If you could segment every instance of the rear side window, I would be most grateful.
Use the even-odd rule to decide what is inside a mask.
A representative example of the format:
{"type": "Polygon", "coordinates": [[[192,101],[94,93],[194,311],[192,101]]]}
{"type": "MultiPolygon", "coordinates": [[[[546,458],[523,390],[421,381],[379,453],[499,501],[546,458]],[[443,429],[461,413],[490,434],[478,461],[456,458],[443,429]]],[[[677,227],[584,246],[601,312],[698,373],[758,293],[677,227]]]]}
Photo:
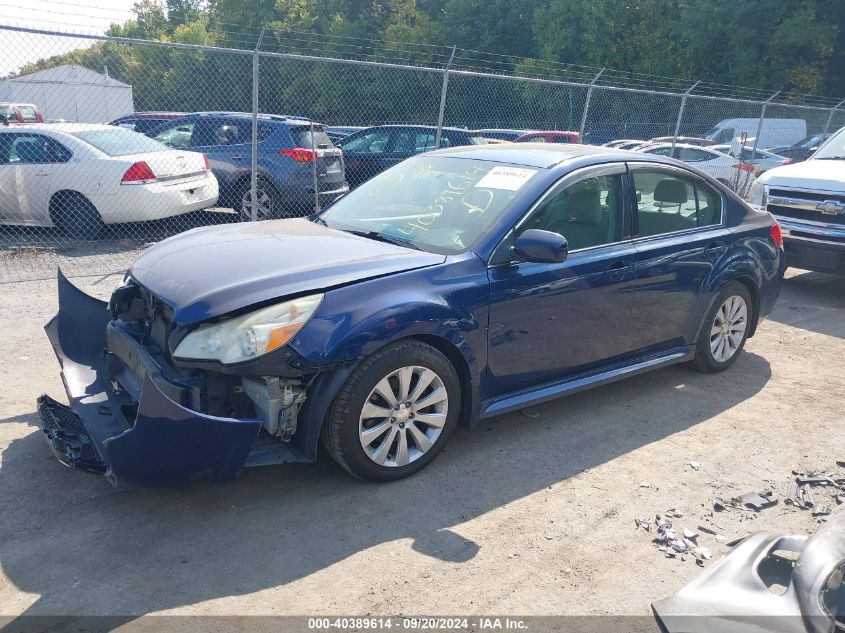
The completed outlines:
{"type": "Polygon", "coordinates": [[[313,131],[313,142],[311,127],[292,128],[291,133],[293,137],[295,145],[300,148],[311,148],[313,143],[313,147],[317,149],[331,149],[335,147],[323,128],[314,126],[313,131]]]}
{"type": "Polygon", "coordinates": [[[165,145],[144,135],[124,128],[114,127],[107,130],[84,130],[70,133],[71,135],[92,146],[111,157],[163,151],[168,149],[165,145]]]}
{"type": "Polygon", "coordinates": [[[194,126],[190,144],[195,147],[224,146],[251,143],[251,122],[245,119],[236,121],[230,120],[206,120],[198,121],[194,126]]]}
{"type": "Polygon", "coordinates": [[[701,227],[719,224],[721,220],[722,200],[718,192],[707,184],[696,180],[661,171],[644,170],[636,170],[632,175],[637,197],[637,217],[640,237],[645,237],[670,233],[701,227]]]}
{"type": "Polygon", "coordinates": [[[38,119],[36,110],[30,106],[20,106],[19,109],[22,118],[24,122],[37,122],[38,119]]]}
{"type": "Polygon", "coordinates": [[[711,160],[716,157],[704,150],[689,148],[676,148],[676,157],[685,162],[698,162],[711,160]]]}

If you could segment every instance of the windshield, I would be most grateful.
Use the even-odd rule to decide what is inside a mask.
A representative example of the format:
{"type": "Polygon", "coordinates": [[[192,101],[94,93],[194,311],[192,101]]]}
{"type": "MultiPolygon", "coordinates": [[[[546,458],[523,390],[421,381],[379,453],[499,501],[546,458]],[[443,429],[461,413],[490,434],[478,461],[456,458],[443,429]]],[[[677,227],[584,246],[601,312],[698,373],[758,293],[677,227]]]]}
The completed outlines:
{"type": "Polygon", "coordinates": [[[330,227],[385,238],[389,241],[406,242],[420,249],[443,254],[455,254],[471,248],[503,213],[517,194],[540,170],[535,168],[471,159],[423,155],[406,160],[376,176],[336,202],[320,216],[330,227]]]}
{"type": "Polygon", "coordinates": [[[142,134],[120,127],[111,127],[106,130],[90,130],[70,132],[71,135],[93,146],[107,155],[112,157],[125,155],[165,151],[170,148],[142,134]]]}
{"type": "Polygon", "coordinates": [[[842,128],[829,139],[815,152],[812,159],[845,159],[845,128],[842,128]]]}

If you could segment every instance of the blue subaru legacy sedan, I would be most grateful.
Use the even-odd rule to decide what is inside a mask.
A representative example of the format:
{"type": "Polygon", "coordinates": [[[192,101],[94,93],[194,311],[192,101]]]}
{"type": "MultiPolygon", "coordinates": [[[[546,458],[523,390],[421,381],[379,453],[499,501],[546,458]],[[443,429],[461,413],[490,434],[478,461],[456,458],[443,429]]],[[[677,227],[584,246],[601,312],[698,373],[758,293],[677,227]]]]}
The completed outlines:
{"type": "Polygon", "coordinates": [[[315,460],[320,440],[339,464],[363,480],[386,481],[408,476],[430,464],[456,427],[670,364],[688,362],[706,373],[730,368],[776,299],[785,266],[780,229],[770,214],[752,208],[718,182],[688,165],[658,156],[580,145],[501,144],[452,148],[419,155],[388,169],[312,217],[195,229],[159,243],[138,257],[107,304],[87,296],[59,275],[60,313],[45,327],[61,365],[70,407],[42,395],[38,404],[43,431],[56,456],[65,464],[105,475],[111,482],[170,483],[205,475],[226,480],[246,466],[315,460]]]}

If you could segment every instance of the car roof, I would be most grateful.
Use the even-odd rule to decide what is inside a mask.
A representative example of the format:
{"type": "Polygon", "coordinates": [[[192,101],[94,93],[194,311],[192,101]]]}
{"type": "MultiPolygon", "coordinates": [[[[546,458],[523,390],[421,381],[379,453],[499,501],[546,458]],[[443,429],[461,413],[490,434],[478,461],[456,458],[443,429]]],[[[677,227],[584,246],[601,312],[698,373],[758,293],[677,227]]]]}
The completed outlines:
{"type": "MultiPolygon", "coordinates": [[[[252,113],[246,112],[222,111],[200,111],[183,114],[184,118],[205,117],[249,118],[252,119],[252,113]]],[[[295,125],[310,124],[312,120],[302,117],[262,113],[258,113],[257,118],[263,121],[273,121],[283,123],[287,123],[295,125]]],[[[321,124],[314,122],[315,125],[326,127],[321,124]]]]}
{"type": "MultiPolygon", "coordinates": [[[[386,124],[384,125],[379,125],[367,127],[362,130],[399,128],[406,129],[414,129],[437,130],[436,126],[431,126],[415,124],[386,124]]],[[[453,132],[458,132],[470,134],[478,134],[479,130],[471,130],[463,128],[449,127],[445,126],[441,129],[453,132]]]]}
{"type": "Polygon", "coordinates": [[[32,123],[25,126],[12,125],[7,127],[0,127],[0,130],[7,131],[20,131],[25,129],[28,133],[34,130],[40,130],[48,132],[53,131],[68,133],[97,130],[105,130],[114,131],[116,127],[105,124],[91,123],[32,123]]]}
{"type": "Polygon", "coordinates": [[[578,131],[566,130],[536,130],[527,132],[522,136],[536,136],[550,134],[578,134],[578,131]]]}
{"type": "Polygon", "coordinates": [[[541,144],[502,143],[479,145],[459,146],[432,151],[428,155],[452,156],[463,158],[515,164],[529,167],[550,168],[564,161],[583,157],[604,158],[609,162],[614,161],[646,160],[652,162],[674,165],[678,163],[666,157],[643,154],[631,151],[605,147],[576,144],[545,143],[541,144]]]}

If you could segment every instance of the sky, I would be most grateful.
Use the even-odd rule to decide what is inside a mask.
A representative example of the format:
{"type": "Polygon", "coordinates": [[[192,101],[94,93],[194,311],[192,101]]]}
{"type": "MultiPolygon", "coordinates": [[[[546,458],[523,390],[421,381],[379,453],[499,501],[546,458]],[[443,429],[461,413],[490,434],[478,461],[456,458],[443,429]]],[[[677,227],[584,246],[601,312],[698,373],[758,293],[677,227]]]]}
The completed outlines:
{"type": "MultiPolygon", "coordinates": [[[[0,0],[0,26],[19,26],[73,33],[102,34],[114,22],[123,22],[135,16],[131,11],[136,0],[0,0]]],[[[87,40],[28,34],[8,31],[0,29],[0,78],[16,71],[24,64],[91,44],[87,40]]]]}

